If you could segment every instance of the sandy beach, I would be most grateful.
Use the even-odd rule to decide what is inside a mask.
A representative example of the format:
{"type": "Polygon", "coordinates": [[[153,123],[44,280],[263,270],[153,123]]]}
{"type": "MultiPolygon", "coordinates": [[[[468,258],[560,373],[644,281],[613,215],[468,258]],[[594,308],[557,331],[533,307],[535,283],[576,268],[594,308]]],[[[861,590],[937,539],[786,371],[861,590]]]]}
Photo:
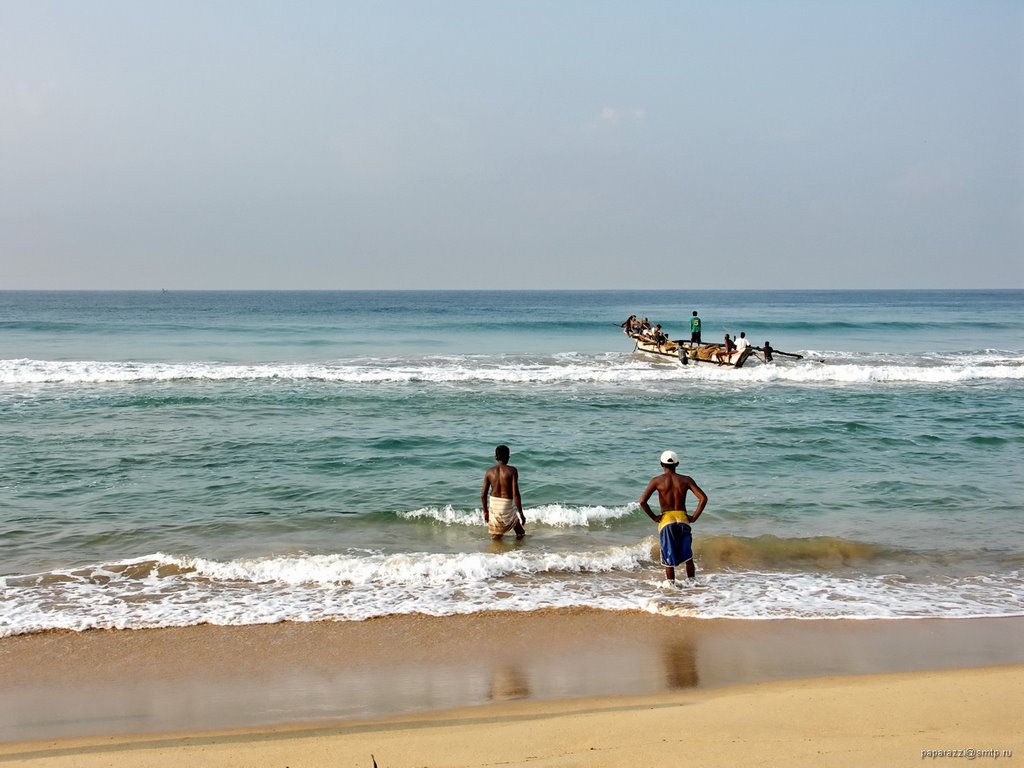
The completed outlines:
{"type": "Polygon", "coordinates": [[[1019,753],[1016,741],[1024,730],[1024,619],[865,621],[717,621],[580,610],[435,618],[415,616],[353,622],[40,634],[0,640],[0,762],[13,765],[82,766],[370,766],[372,753],[380,766],[571,765],[650,765],[682,755],[706,765],[807,764],[851,765],[911,763],[947,750],[994,750],[1004,761],[1019,753]]]}

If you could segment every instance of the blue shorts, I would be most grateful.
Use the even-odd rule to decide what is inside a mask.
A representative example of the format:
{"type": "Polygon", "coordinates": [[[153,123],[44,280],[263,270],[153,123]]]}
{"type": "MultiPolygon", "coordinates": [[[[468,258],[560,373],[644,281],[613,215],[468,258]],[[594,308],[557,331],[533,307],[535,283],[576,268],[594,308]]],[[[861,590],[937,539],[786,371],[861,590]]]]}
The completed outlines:
{"type": "Polygon", "coordinates": [[[682,565],[693,559],[691,526],[686,522],[685,512],[668,512],[663,514],[659,526],[659,535],[662,565],[668,567],[673,567],[682,565]]]}

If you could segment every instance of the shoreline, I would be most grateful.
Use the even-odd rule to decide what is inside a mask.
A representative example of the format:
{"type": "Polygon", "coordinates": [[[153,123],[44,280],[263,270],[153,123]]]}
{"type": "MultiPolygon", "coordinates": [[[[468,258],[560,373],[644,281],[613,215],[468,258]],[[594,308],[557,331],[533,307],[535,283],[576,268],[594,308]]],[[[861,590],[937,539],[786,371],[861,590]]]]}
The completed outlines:
{"type": "Polygon", "coordinates": [[[356,622],[330,622],[45,633],[0,639],[0,745],[81,738],[262,729],[427,716],[431,713],[508,703],[568,707],[581,700],[692,694],[745,686],[837,676],[903,674],[1024,664],[1024,617],[959,619],[841,620],[724,620],[576,609],[434,617],[415,614],[356,622]]]}
{"type": "Polygon", "coordinates": [[[726,688],[679,691],[644,696],[587,698],[567,701],[518,701],[362,722],[347,721],[194,734],[85,738],[0,745],[0,764],[57,768],[179,768],[183,765],[202,765],[206,768],[307,768],[329,765],[345,768],[436,766],[471,768],[488,765],[533,767],[584,766],[595,768],[659,764],[672,754],[711,768],[732,768],[737,765],[844,766],[919,764],[924,759],[999,760],[1020,756],[1024,721],[1024,664],[1008,666],[774,681],[726,688]]]}

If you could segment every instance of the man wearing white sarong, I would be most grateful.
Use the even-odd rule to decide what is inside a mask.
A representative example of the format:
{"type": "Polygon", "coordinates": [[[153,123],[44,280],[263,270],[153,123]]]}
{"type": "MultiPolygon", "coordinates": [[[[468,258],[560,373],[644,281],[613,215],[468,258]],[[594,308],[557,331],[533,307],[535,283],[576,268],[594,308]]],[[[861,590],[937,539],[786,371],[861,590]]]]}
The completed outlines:
{"type": "Polygon", "coordinates": [[[525,536],[525,520],[519,488],[518,472],[516,467],[509,465],[510,451],[506,445],[499,445],[495,451],[496,464],[486,471],[484,478],[481,499],[484,520],[488,527],[491,538],[497,540],[510,530],[514,531],[518,540],[525,536]]]}

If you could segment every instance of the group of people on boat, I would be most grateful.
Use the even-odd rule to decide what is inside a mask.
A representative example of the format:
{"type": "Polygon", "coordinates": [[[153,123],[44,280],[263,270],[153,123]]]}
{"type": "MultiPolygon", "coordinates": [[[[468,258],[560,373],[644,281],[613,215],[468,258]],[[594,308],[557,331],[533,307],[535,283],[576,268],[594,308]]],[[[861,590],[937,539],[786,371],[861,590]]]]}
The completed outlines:
{"type": "MultiPolygon", "coordinates": [[[[692,312],[690,324],[691,335],[688,348],[693,349],[699,346],[716,348],[710,359],[720,364],[728,364],[735,354],[749,350],[760,353],[766,363],[774,361],[772,353],[778,351],[771,347],[770,342],[766,340],[762,347],[753,347],[743,331],[737,336],[726,333],[722,344],[707,343],[701,342],[702,322],[696,310],[692,312]]],[[[660,351],[671,341],[660,324],[652,325],[646,316],[642,320],[635,314],[619,325],[630,338],[655,344],[660,351]]],[[[688,361],[687,345],[682,339],[670,344],[678,350],[680,362],[685,365],[688,361]]]]}
{"type": "Polygon", "coordinates": [[[642,337],[650,340],[656,343],[663,337],[667,340],[667,335],[663,333],[661,325],[652,326],[648,318],[639,319],[634,313],[621,324],[626,334],[632,337],[642,337]]]}

